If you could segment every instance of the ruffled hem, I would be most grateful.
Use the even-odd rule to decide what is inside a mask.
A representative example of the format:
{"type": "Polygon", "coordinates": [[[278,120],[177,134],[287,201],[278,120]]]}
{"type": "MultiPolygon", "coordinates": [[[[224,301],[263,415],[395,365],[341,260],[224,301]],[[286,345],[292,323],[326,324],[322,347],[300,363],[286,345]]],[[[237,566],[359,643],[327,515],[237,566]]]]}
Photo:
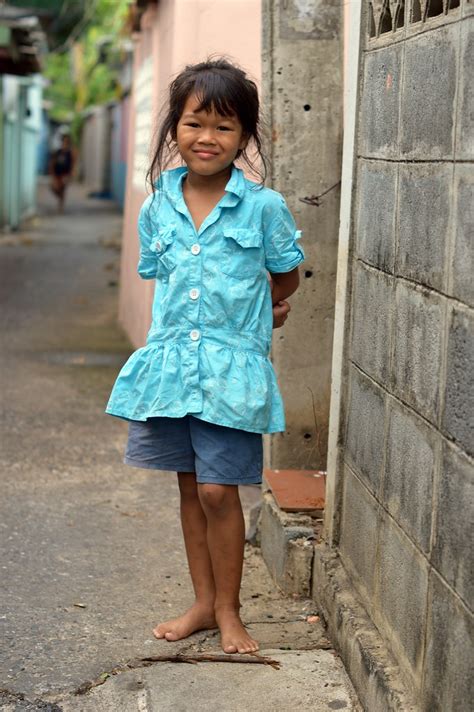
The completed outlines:
{"type": "Polygon", "coordinates": [[[203,417],[202,413],[188,412],[184,410],[179,416],[175,414],[171,415],[166,412],[154,412],[139,418],[127,413],[119,412],[109,401],[105,414],[117,417],[127,421],[136,420],[143,422],[152,417],[174,417],[178,418],[190,415],[199,419],[216,425],[220,425],[226,427],[239,429],[258,434],[271,434],[285,431],[285,423],[279,426],[272,426],[267,429],[255,428],[245,425],[245,427],[229,422],[225,422],[221,419],[207,417],[203,417]]]}
{"type": "Polygon", "coordinates": [[[178,341],[151,343],[134,352],[120,371],[106,408],[106,413],[128,420],[143,421],[150,417],[182,417],[189,414],[208,422],[261,434],[285,431],[283,404],[272,364],[268,358],[253,351],[239,350],[203,340],[194,350],[189,344],[178,341]]]}

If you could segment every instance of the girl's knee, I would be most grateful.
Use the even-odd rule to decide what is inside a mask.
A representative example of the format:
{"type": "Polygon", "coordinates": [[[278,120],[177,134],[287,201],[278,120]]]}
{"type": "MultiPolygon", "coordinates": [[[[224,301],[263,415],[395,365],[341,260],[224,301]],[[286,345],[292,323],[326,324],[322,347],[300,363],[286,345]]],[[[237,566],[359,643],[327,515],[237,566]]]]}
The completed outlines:
{"type": "Polygon", "coordinates": [[[199,496],[203,509],[217,514],[231,507],[235,506],[238,501],[240,503],[237,486],[204,483],[198,485],[199,496]]]}
{"type": "Polygon", "coordinates": [[[178,472],[178,481],[181,499],[195,499],[198,497],[198,493],[195,473],[190,473],[178,472]]]}

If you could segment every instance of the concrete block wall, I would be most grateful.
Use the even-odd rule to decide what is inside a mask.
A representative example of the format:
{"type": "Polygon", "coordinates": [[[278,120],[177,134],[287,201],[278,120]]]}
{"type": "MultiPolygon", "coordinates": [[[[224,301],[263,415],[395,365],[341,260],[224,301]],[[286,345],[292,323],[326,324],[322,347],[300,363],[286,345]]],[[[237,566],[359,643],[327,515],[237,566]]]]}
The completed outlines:
{"type": "Polygon", "coordinates": [[[339,475],[343,484],[337,541],[340,557],[369,614],[399,664],[407,685],[424,711],[467,710],[474,698],[472,686],[473,588],[474,388],[474,71],[474,3],[468,0],[452,3],[421,2],[421,20],[412,0],[407,1],[401,16],[399,2],[364,4],[365,20],[362,55],[350,263],[351,285],[346,337],[344,421],[340,435],[343,455],[339,475]]]}
{"type": "Polygon", "coordinates": [[[272,468],[326,468],[337,251],[339,204],[339,188],[342,141],[342,4],[333,0],[263,0],[262,88],[268,134],[267,151],[271,164],[267,184],[284,195],[303,236],[302,242],[307,258],[300,269],[301,283],[299,290],[290,300],[293,310],[287,324],[274,334],[272,355],[285,403],[287,427],[284,433],[274,435],[267,441],[266,462],[272,468]],[[302,202],[301,198],[320,194],[335,186],[323,199],[319,207],[302,202]]]}

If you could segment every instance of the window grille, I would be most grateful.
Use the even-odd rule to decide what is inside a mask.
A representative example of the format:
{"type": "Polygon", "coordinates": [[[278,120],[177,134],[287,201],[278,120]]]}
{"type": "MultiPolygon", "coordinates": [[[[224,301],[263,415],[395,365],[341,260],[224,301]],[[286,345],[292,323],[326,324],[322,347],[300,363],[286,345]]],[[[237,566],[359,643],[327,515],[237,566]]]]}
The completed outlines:
{"type": "Polygon", "coordinates": [[[460,0],[370,0],[368,4],[368,35],[370,39],[375,39],[390,33],[394,33],[408,25],[419,23],[423,24],[433,18],[448,14],[452,11],[458,10],[460,6],[460,0]]]}

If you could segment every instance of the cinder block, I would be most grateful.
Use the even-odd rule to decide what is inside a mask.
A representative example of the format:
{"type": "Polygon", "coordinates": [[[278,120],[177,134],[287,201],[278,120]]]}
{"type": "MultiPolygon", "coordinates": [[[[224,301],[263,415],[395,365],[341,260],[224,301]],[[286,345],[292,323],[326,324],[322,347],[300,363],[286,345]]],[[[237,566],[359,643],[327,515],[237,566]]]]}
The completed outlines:
{"type": "Polygon", "coordinates": [[[389,376],[391,314],[394,304],[394,280],[383,273],[356,263],[356,269],[354,283],[352,337],[352,349],[351,358],[367,373],[379,382],[384,382],[389,376]]]}
{"type": "Polygon", "coordinates": [[[421,665],[423,654],[423,647],[428,581],[428,564],[425,558],[407,537],[400,530],[389,516],[384,514],[381,519],[379,538],[379,550],[376,568],[376,588],[374,609],[374,621],[382,632],[391,642],[396,656],[405,672],[411,676],[415,687],[420,687],[421,665]]]}
{"type": "Polygon", "coordinates": [[[425,159],[452,158],[454,146],[454,123],[457,70],[457,58],[459,42],[460,22],[420,35],[405,44],[405,53],[402,104],[400,120],[400,152],[407,158],[420,158],[425,159]]]}
{"type": "Polygon", "coordinates": [[[445,404],[443,420],[443,427],[445,432],[459,443],[467,453],[474,457],[474,314],[470,310],[453,309],[451,313],[448,342],[447,368],[446,379],[445,404]]]}
{"type": "MultiPolygon", "coordinates": [[[[474,160],[474,84],[472,80],[472,68],[474,64],[474,22],[472,18],[461,24],[461,36],[460,40],[461,46],[460,74],[458,92],[458,102],[456,136],[456,160],[474,160]]],[[[471,12],[474,12],[474,3],[471,3],[471,12]]]]}
{"type": "Polygon", "coordinates": [[[372,162],[361,159],[359,164],[358,181],[357,255],[365,261],[388,272],[393,272],[394,266],[395,238],[395,217],[396,195],[397,163],[372,162]]]}
{"type": "Polygon", "coordinates": [[[393,332],[392,388],[394,393],[402,400],[408,403],[433,423],[437,423],[439,411],[443,324],[444,320],[444,298],[438,296],[433,293],[415,288],[400,280],[396,286],[396,309],[393,332]]]}
{"type": "Polygon", "coordinates": [[[474,540],[474,520],[472,504],[474,500],[474,466],[470,460],[462,455],[450,445],[445,444],[440,478],[434,543],[431,562],[471,608],[474,608],[474,548],[471,544],[474,540]]]}
{"type": "Polygon", "coordinates": [[[450,280],[449,285],[449,293],[470,306],[474,306],[474,201],[474,178],[472,165],[464,164],[457,164],[455,168],[454,197],[455,195],[453,237],[454,241],[450,280]]]}
{"type": "Polygon", "coordinates": [[[472,673],[474,666],[474,627],[473,616],[466,609],[436,572],[432,570],[430,581],[430,597],[428,613],[426,659],[422,695],[422,712],[466,711],[471,708],[474,697],[474,677],[472,673]]]}
{"type": "Polygon", "coordinates": [[[375,555],[376,550],[375,543],[377,528],[377,514],[379,507],[375,499],[360,482],[350,469],[345,467],[344,471],[343,496],[341,520],[340,554],[346,566],[357,578],[357,587],[367,602],[373,597],[374,585],[375,555]]]}
{"type": "Polygon", "coordinates": [[[438,457],[440,435],[407,409],[393,399],[389,399],[387,444],[386,451],[385,472],[383,482],[382,499],[389,511],[408,535],[427,553],[429,549],[431,532],[433,480],[438,457]]]}
{"type": "Polygon", "coordinates": [[[474,0],[465,0],[462,10],[463,14],[463,16],[467,16],[471,14],[474,14],[474,0]]]}
{"type": "Polygon", "coordinates": [[[349,412],[347,422],[345,456],[348,463],[351,467],[366,483],[370,490],[377,492],[380,484],[384,447],[384,394],[382,390],[355,368],[351,366],[351,390],[349,412]]]}
{"type": "Polygon", "coordinates": [[[292,515],[286,514],[279,509],[270,493],[265,493],[263,499],[260,526],[260,536],[262,556],[272,576],[280,588],[287,594],[310,595],[311,587],[311,574],[313,554],[313,542],[314,530],[311,517],[303,515],[292,515]]]}
{"type": "Polygon", "coordinates": [[[413,164],[400,166],[399,183],[398,231],[399,239],[396,266],[396,273],[442,291],[445,284],[446,246],[449,240],[450,229],[452,166],[448,164],[413,164]]]}
{"type": "Polygon", "coordinates": [[[399,104],[400,100],[401,56],[403,45],[399,44],[394,46],[371,52],[366,55],[364,70],[360,128],[360,150],[362,155],[368,157],[373,156],[391,158],[397,157],[399,104]]]}

